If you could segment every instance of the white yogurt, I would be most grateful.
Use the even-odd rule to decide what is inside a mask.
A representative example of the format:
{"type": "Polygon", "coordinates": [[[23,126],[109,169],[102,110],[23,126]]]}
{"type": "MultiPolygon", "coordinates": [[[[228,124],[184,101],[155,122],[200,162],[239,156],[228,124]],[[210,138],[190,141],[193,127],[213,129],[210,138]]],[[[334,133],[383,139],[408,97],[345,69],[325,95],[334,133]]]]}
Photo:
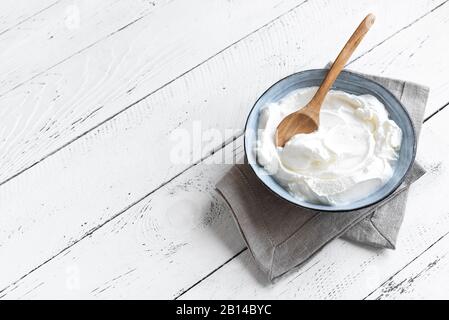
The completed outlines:
{"type": "Polygon", "coordinates": [[[310,134],[296,134],[283,147],[276,147],[274,138],[277,126],[283,118],[307,104],[318,88],[314,87],[294,91],[277,103],[267,105],[260,111],[258,138],[256,149],[258,162],[284,187],[293,195],[309,202],[331,205],[348,203],[362,198],[372,193],[381,187],[391,178],[402,140],[402,132],[395,122],[388,117],[388,113],[382,103],[372,95],[357,96],[340,91],[332,91],[328,93],[321,109],[319,130],[310,134]]]}

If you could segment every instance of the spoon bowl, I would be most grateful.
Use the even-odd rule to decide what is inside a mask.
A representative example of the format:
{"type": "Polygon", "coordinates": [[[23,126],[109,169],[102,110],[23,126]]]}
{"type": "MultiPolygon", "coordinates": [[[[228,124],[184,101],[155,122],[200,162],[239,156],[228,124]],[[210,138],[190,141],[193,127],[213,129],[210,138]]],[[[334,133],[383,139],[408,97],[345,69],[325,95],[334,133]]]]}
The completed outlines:
{"type": "Polygon", "coordinates": [[[275,138],[277,146],[284,146],[288,140],[290,140],[291,136],[290,132],[295,132],[295,134],[302,133],[306,134],[311,133],[317,130],[318,126],[319,118],[317,119],[310,115],[308,111],[303,108],[300,112],[296,112],[292,113],[285,117],[282,121],[283,125],[279,125],[277,129],[275,138]]]}

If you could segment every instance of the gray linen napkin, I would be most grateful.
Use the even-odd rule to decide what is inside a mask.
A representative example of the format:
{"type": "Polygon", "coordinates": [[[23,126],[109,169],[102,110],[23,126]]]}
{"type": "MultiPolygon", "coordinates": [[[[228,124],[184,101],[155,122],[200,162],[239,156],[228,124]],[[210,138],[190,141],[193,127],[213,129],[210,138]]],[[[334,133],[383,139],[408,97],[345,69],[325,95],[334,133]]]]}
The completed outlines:
{"type": "MultiPolygon", "coordinates": [[[[337,213],[320,212],[301,208],[289,203],[275,195],[261,183],[247,164],[237,164],[217,183],[216,187],[231,209],[234,219],[249,249],[259,266],[268,276],[271,281],[282,275],[291,269],[303,263],[330,241],[341,236],[346,239],[363,244],[381,248],[395,248],[396,240],[404,215],[409,186],[426,172],[416,161],[403,183],[391,196],[381,202],[369,207],[349,212],[337,213]]],[[[419,136],[429,89],[420,85],[404,81],[368,75],[364,75],[389,89],[403,104],[411,116],[418,137],[419,136]]]]}

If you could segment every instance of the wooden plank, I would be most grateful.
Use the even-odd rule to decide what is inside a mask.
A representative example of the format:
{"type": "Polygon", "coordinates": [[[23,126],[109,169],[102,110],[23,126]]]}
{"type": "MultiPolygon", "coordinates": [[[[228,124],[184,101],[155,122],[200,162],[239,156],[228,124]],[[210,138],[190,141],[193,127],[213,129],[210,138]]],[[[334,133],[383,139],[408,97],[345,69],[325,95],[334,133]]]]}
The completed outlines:
{"type": "MultiPolygon", "coordinates": [[[[439,233],[440,237],[437,242],[428,247],[423,253],[411,262],[403,267],[366,298],[369,299],[447,299],[449,292],[449,255],[449,238],[447,224],[448,217],[446,212],[446,218],[442,213],[441,217],[445,217],[446,220],[435,229],[435,234],[439,233]]],[[[440,198],[435,195],[431,194],[423,205],[427,202],[428,206],[426,210],[418,211],[421,219],[430,219],[427,213],[432,212],[435,206],[444,207],[447,201],[443,201],[433,204],[440,198]]],[[[438,128],[447,138],[447,120],[446,116],[440,116],[439,113],[431,119],[432,125],[438,128]]],[[[428,232],[426,224],[420,226],[416,226],[418,240],[422,238],[422,234],[428,232]]],[[[447,170],[448,165],[436,163],[432,168],[435,174],[442,170],[447,170]]],[[[442,113],[449,113],[449,110],[444,109],[442,113]]],[[[447,184],[441,190],[447,190],[447,184]]]]}
{"type": "Polygon", "coordinates": [[[0,33],[0,47],[2,55],[2,63],[0,67],[0,96],[44,72],[48,72],[52,67],[94,45],[104,39],[114,35],[117,31],[127,27],[149,15],[162,9],[171,0],[147,1],[139,0],[135,1],[81,0],[77,1],[67,0],[55,2],[38,15],[27,19],[18,25],[10,28],[8,32],[0,33]]]}
{"type": "MultiPolygon", "coordinates": [[[[144,161],[144,166],[139,168],[144,171],[132,173],[127,177],[135,180],[131,188],[140,184],[139,180],[143,177],[151,186],[144,184],[137,193],[120,184],[97,183],[101,180],[91,179],[87,176],[98,173],[96,168],[85,164],[92,155],[86,156],[86,148],[89,149],[90,142],[85,144],[98,134],[107,131],[111,134],[120,133],[116,131],[109,131],[116,121],[115,119],[84,138],[80,149],[66,148],[66,155],[71,154],[65,161],[58,157],[53,161],[47,163],[56,170],[61,169],[69,174],[70,178],[64,174],[51,175],[57,180],[44,178],[48,183],[42,188],[31,188],[35,190],[40,189],[44,194],[37,195],[19,180],[11,184],[1,186],[1,190],[5,191],[1,196],[1,210],[6,213],[0,217],[2,223],[0,233],[0,242],[3,248],[9,247],[13,252],[5,252],[5,257],[15,256],[18,252],[12,249],[16,245],[26,251],[31,250],[34,262],[23,265],[17,269],[11,265],[12,279],[7,271],[0,276],[0,287],[17,278],[29,271],[81,237],[108,219],[119,213],[133,202],[139,199],[167,179],[174,175],[176,168],[171,171],[160,172],[153,180],[152,170],[160,171],[159,164],[165,166],[168,162],[163,158],[159,158],[148,149],[146,150],[151,159],[138,156],[135,160],[140,159],[144,161]],[[104,194],[105,189],[114,194],[118,187],[121,195],[115,194],[117,203],[112,198],[101,202],[95,205],[96,197],[92,197],[86,202],[80,198],[74,197],[73,194],[84,193],[86,183],[95,186],[97,194],[104,194]],[[62,227],[55,232],[48,233],[43,238],[38,235],[46,228],[39,217],[43,213],[56,223],[52,228],[61,223],[70,215],[74,218],[67,227],[74,230],[75,234],[62,227]],[[51,243],[50,247],[41,247],[43,251],[36,251],[26,245],[27,240],[23,241],[25,230],[29,231],[29,227],[33,230],[28,239],[34,244],[42,240],[51,243]],[[10,191],[16,189],[13,193],[17,191],[16,186],[24,186],[28,191],[19,187],[21,195],[27,194],[28,200],[25,204],[21,201],[13,203],[10,191]],[[77,169],[70,165],[68,170],[65,162],[74,160],[71,155],[77,154],[78,163],[81,167],[77,169]],[[77,182],[72,179],[76,176],[81,179],[77,182]],[[75,185],[81,182],[79,190],[75,185]],[[89,173],[86,177],[81,172],[89,173]],[[70,170],[79,171],[73,176],[75,172],[70,170]],[[58,204],[52,203],[55,199],[58,204]],[[64,176],[66,177],[60,180],[64,176]]],[[[195,43],[200,46],[201,38],[207,42],[210,36],[216,37],[211,45],[206,47],[206,51],[200,49],[197,54],[192,54],[184,61],[178,59],[176,64],[158,59],[150,64],[148,68],[157,64],[162,72],[158,79],[169,77],[171,72],[181,72],[178,67],[187,66],[183,63],[192,63],[201,58],[205,54],[211,54],[220,49],[227,41],[231,42],[250,31],[274,16],[279,12],[284,12],[286,6],[291,7],[293,2],[280,0],[276,2],[264,2],[264,6],[259,6],[255,9],[247,2],[240,5],[234,2],[226,3],[214,1],[207,2],[208,6],[203,7],[210,14],[204,15],[200,12],[185,7],[186,1],[181,5],[166,12],[166,16],[159,16],[158,20],[152,20],[150,24],[145,25],[140,32],[122,35],[117,39],[109,39],[107,44],[102,46],[103,50],[110,50],[109,45],[113,44],[120,45],[121,40],[130,38],[136,41],[145,36],[145,31],[153,33],[158,23],[170,24],[166,31],[170,34],[174,32],[173,28],[182,24],[182,31],[187,33],[192,32],[180,43],[184,46],[188,45],[190,50],[195,50],[195,43]],[[172,24],[166,20],[168,14],[182,17],[176,24],[172,24]],[[214,28],[218,28],[223,33],[213,33],[214,28]],[[210,25],[209,29],[205,31],[203,25],[210,25]],[[215,21],[202,20],[202,16],[215,21]],[[189,38],[195,38],[195,40],[189,42],[189,38]],[[189,24],[190,19],[194,24],[189,24]]],[[[28,157],[31,153],[34,160],[40,149],[46,149],[59,139],[59,129],[55,132],[51,129],[61,121],[67,121],[67,117],[71,118],[70,122],[76,122],[73,126],[83,124],[85,119],[78,121],[72,119],[72,113],[80,111],[70,99],[74,99],[78,103],[82,103],[81,107],[87,106],[91,107],[87,102],[85,94],[82,99],[74,94],[65,92],[60,88],[52,88],[58,91],[63,103],[52,102],[50,107],[45,111],[38,109],[43,106],[48,106],[49,101],[55,98],[47,99],[46,90],[33,92],[37,100],[28,97],[26,101],[22,102],[23,97],[19,89],[13,92],[17,101],[9,101],[8,105],[15,106],[21,103],[21,108],[14,108],[14,110],[2,109],[3,113],[1,114],[2,124],[1,130],[6,137],[1,149],[2,159],[2,173],[28,162],[28,157]],[[23,138],[23,136],[33,132],[37,136],[37,141],[23,138]],[[22,117],[23,109],[30,111],[26,118],[22,117]],[[20,151],[24,145],[28,152],[20,151]]],[[[124,115],[125,122],[131,121],[140,127],[139,131],[149,138],[159,132],[163,135],[168,133],[161,132],[159,125],[164,119],[168,122],[179,120],[177,115],[166,114],[161,118],[156,115],[149,109],[146,101],[124,115]],[[153,132],[148,136],[148,127],[153,132]]],[[[151,56],[145,56],[151,52],[158,57],[165,43],[169,52],[172,48],[176,52],[180,37],[184,34],[181,32],[176,39],[172,37],[163,37],[156,39],[154,43],[162,45],[139,51],[139,48],[133,47],[133,52],[139,54],[146,65],[151,56]]],[[[100,90],[102,94],[92,92],[88,85],[81,83],[82,89],[94,99],[103,98],[107,95],[111,99],[104,88],[93,88],[100,90]]],[[[79,69],[76,64],[70,64],[70,70],[63,69],[63,65],[57,66],[62,74],[71,73],[72,78],[79,78],[79,69]]],[[[171,95],[171,91],[167,90],[152,101],[159,108],[166,104],[163,99],[171,95]]],[[[138,70],[144,70],[142,65],[136,66],[137,70],[133,70],[128,66],[119,65],[121,71],[128,72],[132,76],[139,74],[138,70]]],[[[185,98],[185,92],[189,90],[183,86],[186,82],[182,82],[181,87],[184,93],[176,92],[180,95],[175,104],[181,106],[186,103],[185,98]]],[[[109,135],[109,142],[124,144],[135,139],[128,140],[131,136],[123,137],[122,143],[118,139],[109,135]]],[[[118,159],[115,155],[110,155],[109,159],[105,159],[106,153],[101,152],[103,160],[98,159],[94,162],[102,161],[106,164],[118,159]]],[[[33,179],[41,180],[43,176],[38,177],[42,173],[40,168],[36,168],[37,177],[32,172],[29,176],[38,185],[42,184],[33,179]]],[[[111,73],[110,77],[120,87],[123,83],[123,76],[115,77],[116,73],[111,73]]],[[[120,127],[119,132],[127,132],[129,124],[124,123],[119,119],[120,127]],[[125,124],[124,128],[121,124],[125,124]]],[[[122,49],[123,56],[129,58],[128,46],[122,49]]],[[[111,62],[99,54],[98,59],[106,63],[111,62]]],[[[118,101],[114,101],[116,108],[122,108],[123,104],[118,101]]],[[[56,83],[66,84],[66,89],[69,82],[59,79],[56,83]]],[[[39,86],[43,83],[48,90],[49,86],[44,82],[36,82],[35,85],[39,86]]],[[[120,162],[126,163],[129,157],[123,153],[124,158],[120,162]]],[[[151,146],[155,141],[149,140],[144,146],[151,146]]],[[[136,58],[128,61],[138,63],[143,62],[136,58]]],[[[96,74],[93,70],[89,68],[89,76],[96,74]]],[[[116,170],[110,167],[111,171],[106,175],[110,176],[116,170]]],[[[141,153],[143,146],[134,145],[141,153]]],[[[70,89],[78,85],[70,81],[70,89]]],[[[187,53],[181,48],[180,52],[181,56],[187,53]]],[[[53,70],[50,76],[58,76],[53,70]]],[[[92,52],[81,60],[91,57],[92,52]]],[[[103,72],[102,66],[98,68],[98,72],[103,72]]],[[[93,81],[93,84],[99,81],[96,77],[93,81]]],[[[119,172],[124,173],[126,169],[122,168],[119,172]]],[[[133,134],[142,135],[133,130],[133,134]]],[[[139,82],[146,83],[141,78],[139,82]]],[[[186,164],[178,167],[185,168],[186,164]]],[[[148,46],[141,41],[141,45],[148,46]]],[[[157,86],[157,81],[152,83],[157,86]]],[[[95,67],[102,64],[99,62],[95,67]]],[[[182,117],[186,116],[183,111],[182,117]]],[[[73,131],[69,134],[73,136],[73,131]]]]}
{"type": "MultiPolygon", "coordinates": [[[[221,268],[182,296],[181,299],[196,299],[200,298],[219,299],[362,299],[384,282],[398,270],[402,268],[446,234],[449,226],[449,214],[445,205],[449,192],[446,187],[449,181],[449,140],[446,134],[448,125],[441,125],[432,118],[424,125],[418,153],[418,157],[429,172],[411,187],[407,206],[407,210],[396,250],[378,250],[337,239],[332,242],[300,268],[292,271],[274,284],[268,282],[257,268],[252,258],[247,250],[221,268]]],[[[445,109],[436,116],[441,122],[446,123],[449,119],[449,109],[445,109]]],[[[434,283],[426,282],[427,286],[434,286],[440,281],[436,278],[434,283]]]]}
{"type": "MultiPolygon", "coordinates": [[[[257,1],[257,7],[250,1],[206,1],[196,0],[171,2],[151,14],[65,61],[0,97],[0,155],[0,184],[37,163],[79,137],[171,81],[216,54],[225,47],[250,34],[245,41],[226,50],[226,60],[219,63],[220,57],[213,58],[215,66],[221,68],[214,71],[203,68],[195,73],[200,78],[210,75],[214,72],[228,74],[231,65],[251,74],[262,71],[257,83],[249,85],[250,98],[281,76],[303,69],[321,66],[335,55],[360,18],[370,9],[378,13],[378,24],[358,50],[359,55],[439,5],[443,0],[411,2],[403,0],[388,3],[389,10],[384,10],[387,1],[348,1],[335,3],[329,0],[310,1],[301,6],[301,2],[296,0],[257,1]],[[263,28],[263,37],[251,34],[261,26],[296,5],[300,7],[288,13],[284,19],[275,21],[263,28]],[[334,16],[329,8],[333,8],[340,16],[334,16]],[[172,22],[170,17],[179,17],[172,22]],[[317,38],[326,39],[317,43],[317,38]],[[202,11],[193,8],[202,7],[202,11]]],[[[44,51],[37,51],[39,57],[49,57],[49,62],[58,61],[57,55],[66,49],[56,49],[47,42],[55,39],[43,41],[44,51]]],[[[16,55],[22,57],[35,49],[27,48],[14,55],[13,60],[3,68],[17,65],[16,55]]],[[[17,77],[3,70],[5,86],[17,77]]],[[[89,28],[81,32],[79,39],[83,39],[89,28]]],[[[63,41],[57,47],[71,46],[63,41]]],[[[17,72],[26,71],[28,67],[20,67],[17,72]]],[[[34,68],[42,64],[28,63],[34,68]]]]}
{"type": "MultiPolygon", "coordinates": [[[[242,129],[246,113],[257,96],[272,82],[311,61],[322,66],[328,59],[328,54],[314,55],[307,49],[297,54],[297,43],[287,41],[283,36],[289,37],[309,25],[328,37],[335,28],[336,35],[327,42],[319,43],[323,48],[317,52],[329,51],[338,45],[332,42],[345,42],[344,38],[335,26],[341,26],[341,16],[361,14],[366,10],[366,3],[357,2],[361,7],[352,6],[351,11],[346,11],[348,6],[326,7],[327,2],[321,1],[292,11],[284,17],[235,45],[108,122],[4,185],[0,189],[0,210],[5,213],[0,217],[0,260],[7,259],[11,262],[4,266],[0,277],[0,287],[4,287],[57,255],[64,249],[96,231],[99,226],[117,216],[175,175],[190,167],[190,163],[171,163],[169,154],[174,143],[169,141],[172,131],[178,127],[190,131],[198,119],[202,119],[201,125],[204,130],[215,128],[235,128],[231,135],[242,129]],[[329,24],[320,28],[312,24],[318,13],[329,18],[329,24]],[[25,194],[28,201],[22,201],[25,194]],[[167,125],[161,129],[160,123],[167,125]]],[[[400,22],[390,10],[384,18],[387,22],[381,25],[393,32],[391,24],[400,22]]],[[[313,36],[305,36],[301,45],[312,46],[317,33],[313,36]]],[[[202,155],[192,155],[192,162],[197,161],[202,155]]],[[[214,147],[210,145],[202,151],[206,153],[214,147]]],[[[346,27],[349,33],[352,26],[348,23],[346,27]]]]}
{"type": "Polygon", "coordinates": [[[414,261],[403,269],[393,277],[389,279],[382,286],[367,297],[367,299],[430,299],[434,300],[439,299],[447,300],[449,293],[449,238],[446,233],[441,240],[432,246],[414,261]]]}
{"type": "Polygon", "coordinates": [[[448,102],[445,92],[449,91],[449,81],[443,80],[449,69],[449,61],[442,52],[447,52],[448,46],[445,40],[446,35],[449,31],[449,26],[444,16],[448,11],[445,5],[442,9],[437,11],[408,28],[407,32],[402,32],[390,40],[384,43],[361,58],[351,63],[350,67],[356,70],[362,70],[367,73],[378,74],[389,77],[404,79],[418,83],[424,84],[431,88],[426,113],[427,117],[448,102]],[[439,32],[435,28],[442,28],[439,32]]]}
{"type": "Polygon", "coordinates": [[[37,0],[33,1],[23,0],[2,0],[0,3],[0,35],[9,31],[14,28],[35,17],[41,14],[45,11],[58,3],[58,0],[37,0]]]}
{"type": "Polygon", "coordinates": [[[0,294],[4,299],[19,298],[97,298],[155,299],[174,298],[193,283],[205,276],[212,270],[243,249],[244,245],[224,203],[214,188],[215,182],[227,172],[231,165],[213,163],[222,163],[225,157],[230,164],[235,154],[243,156],[241,137],[235,144],[231,143],[225,148],[216,153],[207,161],[194,167],[128,210],[123,215],[109,222],[90,236],[40,268],[21,281],[0,294]]]}
{"type": "MultiPolygon", "coordinates": [[[[304,0],[284,0],[256,1],[233,1],[218,0],[168,1],[131,1],[86,0],[74,2],[66,0],[59,3],[45,12],[39,19],[31,19],[13,31],[0,35],[0,50],[3,62],[0,66],[0,184],[22,170],[31,166],[108,118],[127,107],[186,71],[290,9],[301,4],[304,0]]],[[[428,2],[424,5],[418,5],[417,9],[430,9],[440,1],[428,2]]]]}
{"type": "MultiPolygon", "coordinates": [[[[332,243],[300,269],[273,285],[269,285],[257,268],[247,251],[240,253],[245,246],[234,224],[228,208],[214,189],[214,185],[229,169],[230,165],[214,164],[217,160],[226,159],[224,163],[243,154],[241,138],[178,177],[63,253],[2,292],[0,296],[6,299],[29,298],[172,298],[177,297],[216,268],[221,268],[181,297],[190,298],[363,298],[366,293],[380,285],[392,272],[409,261],[435,240],[449,226],[449,216],[443,205],[434,205],[431,216],[419,214],[427,206],[423,199],[427,199],[449,182],[449,171],[444,169],[449,166],[449,139],[444,137],[445,127],[433,120],[448,121],[449,109],[443,111],[425,125],[418,156],[430,172],[412,187],[406,221],[403,228],[398,251],[378,251],[337,240],[332,243]],[[239,256],[226,264],[235,255],[239,256]]],[[[449,191],[439,193],[436,203],[449,195],[449,191]]]]}

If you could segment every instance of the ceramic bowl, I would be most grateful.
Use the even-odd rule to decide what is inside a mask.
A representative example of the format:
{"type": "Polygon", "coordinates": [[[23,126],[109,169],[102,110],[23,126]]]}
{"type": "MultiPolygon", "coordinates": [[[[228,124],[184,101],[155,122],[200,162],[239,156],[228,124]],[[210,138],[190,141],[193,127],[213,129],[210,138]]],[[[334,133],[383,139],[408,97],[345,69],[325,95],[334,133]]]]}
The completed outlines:
{"type": "Polygon", "coordinates": [[[332,89],[344,91],[356,95],[369,94],[374,96],[384,104],[390,116],[402,130],[402,142],[399,154],[399,158],[395,166],[394,174],[386,184],[375,192],[362,199],[349,203],[338,205],[327,205],[311,203],[300,199],[292,195],[273,179],[257,162],[255,148],[256,144],[259,113],[262,107],[269,103],[278,101],[294,90],[306,87],[319,86],[328,70],[322,69],[304,71],[290,75],[271,86],[257,101],[251,110],[247,119],[245,130],[244,144],[246,156],[249,164],[257,176],[265,186],[277,195],[295,205],[313,210],[335,212],[357,210],[371,205],[383,200],[394,192],[402,182],[413,164],[416,152],[416,134],[411,120],[406,110],[400,102],[391,92],[381,85],[362,76],[344,70],[336,80],[332,89]]]}

